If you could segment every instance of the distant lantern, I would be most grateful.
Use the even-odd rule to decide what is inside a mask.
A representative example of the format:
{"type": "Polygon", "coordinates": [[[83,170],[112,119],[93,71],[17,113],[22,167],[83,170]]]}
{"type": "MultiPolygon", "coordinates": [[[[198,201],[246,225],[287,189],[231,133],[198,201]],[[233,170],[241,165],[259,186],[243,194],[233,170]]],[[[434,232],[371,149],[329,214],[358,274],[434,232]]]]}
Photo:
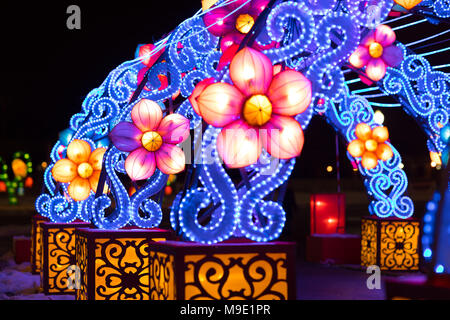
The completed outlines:
{"type": "Polygon", "coordinates": [[[310,198],[310,208],[311,234],[324,234],[345,233],[345,195],[341,193],[335,194],[313,194],[310,198]]]}
{"type": "Polygon", "coordinates": [[[384,115],[380,110],[376,110],[373,117],[374,121],[378,124],[382,125],[384,123],[384,119],[385,119],[384,115]]]}

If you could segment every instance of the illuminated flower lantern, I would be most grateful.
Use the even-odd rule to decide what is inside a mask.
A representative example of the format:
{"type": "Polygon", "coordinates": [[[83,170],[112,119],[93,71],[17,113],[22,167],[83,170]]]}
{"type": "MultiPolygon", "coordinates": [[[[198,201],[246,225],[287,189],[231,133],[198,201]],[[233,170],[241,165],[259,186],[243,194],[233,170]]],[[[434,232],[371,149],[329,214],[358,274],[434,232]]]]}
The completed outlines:
{"type": "Polygon", "coordinates": [[[189,120],[183,116],[178,114],[171,114],[163,118],[163,114],[160,106],[154,101],[143,99],[134,106],[131,112],[132,123],[128,122],[121,122],[114,127],[110,134],[110,138],[117,149],[126,152],[130,152],[125,162],[125,168],[128,175],[132,180],[145,180],[152,176],[157,168],[166,174],[175,174],[184,170],[185,164],[185,156],[183,152],[176,144],[182,143],[189,135],[189,120]]]}
{"type": "MultiPolygon", "coordinates": [[[[224,7],[220,7],[207,12],[203,17],[204,24],[212,34],[222,38],[220,44],[223,55],[218,69],[229,62],[236,52],[245,35],[249,33],[258,17],[268,4],[270,0],[257,0],[253,1],[241,0],[237,0],[224,7]]],[[[257,49],[267,49],[274,46],[273,42],[266,46],[260,46],[256,42],[252,45],[257,49]]]]}
{"type": "Polygon", "coordinates": [[[75,139],[69,145],[67,149],[67,158],[61,159],[56,162],[52,170],[52,174],[55,180],[62,183],[69,183],[68,190],[69,196],[76,201],[82,201],[88,198],[91,191],[96,192],[101,169],[103,156],[106,150],[105,148],[97,148],[92,152],[89,143],[83,140],[75,139]]]}
{"type": "Polygon", "coordinates": [[[376,29],[371,31],[361,42],[361,43],[349,58],[350,64],[356,68],[362,68],[366,65],[366,75],[373,81],[378,81],[384,77],[387,67],[394,67],[400,64],[403,58],[403,54],[401,49],[394,45],[394,43],[396,36],[393,30],[388,25],[379,25],[376,29]]]}
{"type": "Polygon", "coordinates": [[[231,168],[245,167],[254,163],[258,160],[263,147],[273,156],[280,159],[289,159],[300,155],[304,141],[303,132],[300,125],[293,117],[305,111],[311,102],[311,83],[298,71],[287,70],[279,73],[273,77],[273,69],[271,61],[263,54],[251,48],[243,48],[232,60],[230,66],[230,75],[234,85],[223,83],[212,83],[211,79],[205,80],[198,84],[189,99],[195,111],[210,125],[223,128],[217,139],[217,145],[219,154],[227,166],[231,168]]]}
{"type": "Polygon", "coordinates": [[[386,161],[393,157],[393,153],[391,147],[385,143],[389,137],[388,129],[382,126],[378,126],[373,129],[366,123],[361,123],[356,126],[355,133],[358,138],[350,142],[347,149],[351,156],[357,158],[362,157],[361,163],[363,167],[369,170],[375,168],[378,164],[378,160],[386,161]]]}

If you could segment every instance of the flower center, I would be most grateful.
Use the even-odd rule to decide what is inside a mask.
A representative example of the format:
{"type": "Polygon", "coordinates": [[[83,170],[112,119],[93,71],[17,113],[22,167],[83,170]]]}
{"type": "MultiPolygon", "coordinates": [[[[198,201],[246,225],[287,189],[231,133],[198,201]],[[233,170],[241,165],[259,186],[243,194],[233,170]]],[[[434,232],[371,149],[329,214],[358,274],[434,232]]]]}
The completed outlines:
{"type": "Polygon", "coordinates": [[[243,117],[248,124],[255,126],[262,126],[270,120],[272,113],[272,105],[267,96],[263,95],[254,95],[248,99],[245,103],[243,110],[243,117]]]}
{"type": "Polygon", "coordinates": [[[251,15],[247,14],[242,14],[238,16],[236,20],[235,26],[238,31],[244,34],[246,34],[250,31],[254,24],[254,19],[251,15]]]}
{"type": "Polygon", "coordinates": [[[369,47],[369,53],[372,58],[380,58],[383,53],[383,47],[380,43],[376,42],[373,42],[369,47]]]}
{"type": "Polygon", "coordinates": [[[86,179],[92,176],[94,170],[90,164],[86,162],[84,162],[79,165],[77,169],[78,175],[82,178],[86,179]]]}
{"type": "Polygon", "coordinates": [[[141,139],[142,144],[146,150],[151,151],[156,151],[161,147],[162,143],[162,138],[160,134],[154,131],[149,131],[145,133],[144,133],[141,139]]]}
{"type": "Polygon", "coordinates": [[[366,150],[371,151],[369,152],[374,152],[377,148],[378,144],[375,140],[371,139],[370,139],[365,142],[365,146],[366,150]]]}

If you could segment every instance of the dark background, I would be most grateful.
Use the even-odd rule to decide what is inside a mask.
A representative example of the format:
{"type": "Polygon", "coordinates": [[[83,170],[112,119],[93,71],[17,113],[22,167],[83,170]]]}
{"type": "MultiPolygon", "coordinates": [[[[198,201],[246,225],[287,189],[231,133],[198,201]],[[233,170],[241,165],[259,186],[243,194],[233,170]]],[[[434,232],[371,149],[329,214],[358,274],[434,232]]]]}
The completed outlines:
{"type": "MultiPolygon", "coordinates": [[[[200,0],[168,1],[82,1],[28,2],[3,0],[0,5],[1,54],[0,83],[0,156],[7,158],[15,151],[20,150],[30,152],[36,165],[47,159],[51,148],[58,138],[58,132],[68,127],[70,117],[81,110],[81,103],[90,90],[99,86],[110,71],[123,62],[134,58],[134,52],[138,44],[154,42],[173,29],[185,19],[193,15],[201,6],[200,0]],[[81,7],[81,30],[70,30],[66,28],[67,8],[71,3],[81,7]]],[[[392,142],[404,157],[405,169],[412,180],[423,177],[430,162],[426,145],[426,138],[414,121],[399,108],[382,110],[386,117],[385,124],[389,128],[392,142]],[[408,169],[420,163],[423,168],[409,174],[408,169]]],[[[294,172],[294,177],[333,177],[336,172],[326,173],[326,165],[335,165],[335,135],[333,130],[321,117],[315,117],[305,133],[305,147],[294,172]]],[[[397,32],[398,40],[407,43],[442,30],[443,28],[424,23],[397,32]]],[[[345,145],[341,142],[341,167],[343,178],[355,175],[345,155],[345,145]]],[[[433,64],[447,63],[441,60],[433,64]]],[[[440,59],[438,55],[430,59],[440,59]]]]}

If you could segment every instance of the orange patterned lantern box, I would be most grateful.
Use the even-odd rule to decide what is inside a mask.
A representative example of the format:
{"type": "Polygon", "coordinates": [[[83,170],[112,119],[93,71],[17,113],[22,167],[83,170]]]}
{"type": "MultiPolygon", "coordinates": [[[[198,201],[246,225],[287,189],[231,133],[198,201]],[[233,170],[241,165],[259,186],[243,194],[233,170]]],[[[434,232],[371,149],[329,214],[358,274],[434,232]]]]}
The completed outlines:
{"type": "Polygon", "coordinates": [[[273,242],[267,243],[245,242],[227,242],[211,245],[188,242],[165,241],[151,244],[149,249],[150,259],[150,296],[152,300],[227,300],[231,299],[252,300],[280,300],[295,299],[295,244],[288,242],[273,242]]]}
{"type": "Polygon", "coordinates": [[[31,241],[31,272],[34,274],[39,274],[41,269],[42,254],[41,239],[42,235],[40,225],[41,223],[50,221],[49,219],[40,215],[34,215],[32,218],[31,241]]]}
{"type": "Polygon", "coordinates": [[[171,231],[159,229],[133,229],[111,230],[87,229],[76,229],[76,262],[80,272],[80,284],[76,291],[76,300],[150,300],[149,275],[149,258],[148,249],[151,242],[170,239],[174,236],[171,231]]]}
{"type": "Polygon", "coordinates": [[[361,236],[361,265],[366,266],[375,265],[379,266],[381,270],[404,271],[415,271],[419,270],[420,254],[420,221],[411,218],[407,219],[367,217],[362,219],[361,236]]]}
{"type": "Polygon", "coordinates": [[[75,290],[70,285],[68,281],[68,268],[75,265],[75,229],[90,226],[90,224],[85,222],[63,223],[58,223],[44,222],[40,224],[42,236],[41,240],[42,252],[42,267],[40,272],[41,278],[41,286],[45,294],[57,295],[62,294],[74,294],[75,290]]]}

